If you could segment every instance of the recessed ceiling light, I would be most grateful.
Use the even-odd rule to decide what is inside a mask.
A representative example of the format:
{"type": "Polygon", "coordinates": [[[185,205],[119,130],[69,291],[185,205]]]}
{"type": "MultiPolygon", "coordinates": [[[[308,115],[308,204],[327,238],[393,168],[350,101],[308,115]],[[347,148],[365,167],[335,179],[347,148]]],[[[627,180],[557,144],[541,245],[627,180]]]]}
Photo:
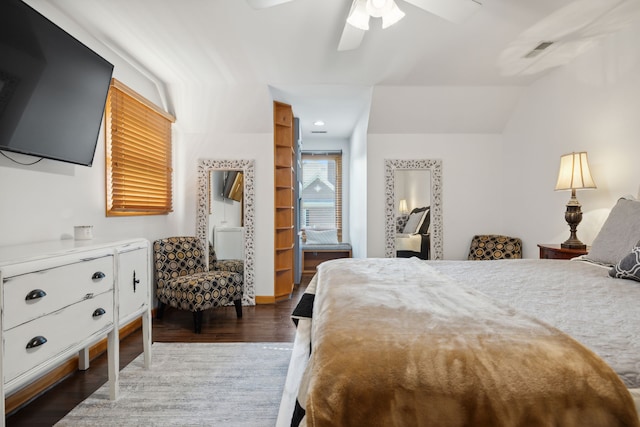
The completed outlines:
{"type": "Polygon", "coordinates": [[[316,126],[324,126],[325,124],[325,122],[321,120],[318,120],[313,123],[316,126]]]}

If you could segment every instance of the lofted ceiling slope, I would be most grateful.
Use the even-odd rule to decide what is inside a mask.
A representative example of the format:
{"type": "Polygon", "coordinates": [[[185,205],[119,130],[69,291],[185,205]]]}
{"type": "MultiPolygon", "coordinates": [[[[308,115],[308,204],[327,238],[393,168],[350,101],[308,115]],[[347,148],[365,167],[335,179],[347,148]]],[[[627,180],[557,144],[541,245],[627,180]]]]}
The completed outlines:
{"type": "Polygon", "coordinates": [[[360,48],[340,53],[336,48],[351,5],[351,0],[296,0],[265,9],[254,9],[244,0],[25,0],[46,15],[50,10],[71,19],[94,37],[125,57],[131,58],[163,83],[170,108],[177,114],[182,131],[189,133],[238,132],[271,132],[269,102],[272,98],[293,104],[295,114],[300,116],[305,137],[313,128],[311,122],[322,118],[326,123],[326,138],[348,138],[358,118],[373,103],[370,129],[384,133],[403,131],[430,133],[447,132],[454,133],[500,131],[517,100],[518,90],[538,78],[540,74],[504,76],[498,65],[501,53],[525,31],[570,2],[566,0],[481,0],[482,7],[462,23],[454,24],[399,0],[398,5],[407,15],[393,27],[382,30],[379,19],[373,19],[360,48]],[[420,111],[438,111],[430,120],[415,120],[417,103],[420,111]],[[469,86],[475,88],[466,95],[461,92],[469,86]],[[415,94],[424,96],[422,107],[415,94]],[[375,88],[380,88],[379,96],[372,96],[375,88]]]}

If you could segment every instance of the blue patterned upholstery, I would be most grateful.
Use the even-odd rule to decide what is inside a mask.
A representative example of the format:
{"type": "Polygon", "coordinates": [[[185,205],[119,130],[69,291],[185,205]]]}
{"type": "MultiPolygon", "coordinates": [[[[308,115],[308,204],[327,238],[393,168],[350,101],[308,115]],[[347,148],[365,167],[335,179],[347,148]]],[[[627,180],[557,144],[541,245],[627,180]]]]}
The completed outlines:
{"type": "Polygon", "coordinates": [[[196,334],[201,331],[202,312],[210,308],[227,305],[232,302],[235,304],[237,316],[242,317],[243,274],[232,271],[209,271],[205,258],[205,253],[199,239],[195,237],[172,237],[156,240],[153,245],[156,292],[159,303],[157,317],[162,318],[165,304],[180,309],[192,311],[194,315],[194,327],[196,334]]]}

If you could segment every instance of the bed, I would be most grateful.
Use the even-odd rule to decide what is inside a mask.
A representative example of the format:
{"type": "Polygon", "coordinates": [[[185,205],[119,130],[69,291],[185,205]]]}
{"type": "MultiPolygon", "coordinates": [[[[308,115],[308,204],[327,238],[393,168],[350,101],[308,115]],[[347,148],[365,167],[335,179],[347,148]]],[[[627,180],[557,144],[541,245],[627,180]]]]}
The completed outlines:
{"type": "MultiPolygon", "coordinates": [[[[590,251],[591,260],[424,261],[416,259],[359,259],[331,261],[321,265],[295,310],[297,332],[277,425],[321,426],[326,425],[413,425],[436,426],[492,425],[635,426],[640,424],[634,403],[640,387],[640,340],[635,338],[640,328],[640,282],[609,277],[612,263],[627,275],[640,277],[640,268],[633,268],[634,259],[640,264],[640,209],[629,233],[612,226],[615,207],[590,251]],[[612,250],[611,246],[627,247],[632,240],[630,253],[612,250]]],[[[631,216],[640,204],[632,204],[631,216]]],[[[623,213],[628,225],[629,212],[623,213]]]]}
{"type": "Polygon", "coordinates": [[[425,260],[430,259],[430,206],[414,208],[409,214],[402,214],[396,217],[396,235],[395,240],[396,256],[400,258],[405,258],[416,257],[425,260]]]}

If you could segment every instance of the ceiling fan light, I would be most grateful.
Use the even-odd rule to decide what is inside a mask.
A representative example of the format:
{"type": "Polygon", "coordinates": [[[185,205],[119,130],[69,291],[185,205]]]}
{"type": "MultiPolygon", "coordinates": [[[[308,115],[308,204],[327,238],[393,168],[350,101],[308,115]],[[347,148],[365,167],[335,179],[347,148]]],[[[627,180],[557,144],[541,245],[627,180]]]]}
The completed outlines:
{"type": "Polygon", "coordinates": [[[392,1],[392,7],[389,12],[382,16],[382,28],[385,29],[401,20],[406,14],[397,6],[395,2],[392,1]]]}
{"type": "Polygon", "coordinates": [[[356,28],[363,30],[369,30],[369,14],[367,11],[366,0],[360,0],[355,3],[347,19],[347,23],[356,28]]]}
{"type": "Polygon", "coordinates": [[[370,16],[378,18],[382,17],[389,13],[392,9],[395,4],[394,0],[366,0],[366,10],[370,16]]]}

